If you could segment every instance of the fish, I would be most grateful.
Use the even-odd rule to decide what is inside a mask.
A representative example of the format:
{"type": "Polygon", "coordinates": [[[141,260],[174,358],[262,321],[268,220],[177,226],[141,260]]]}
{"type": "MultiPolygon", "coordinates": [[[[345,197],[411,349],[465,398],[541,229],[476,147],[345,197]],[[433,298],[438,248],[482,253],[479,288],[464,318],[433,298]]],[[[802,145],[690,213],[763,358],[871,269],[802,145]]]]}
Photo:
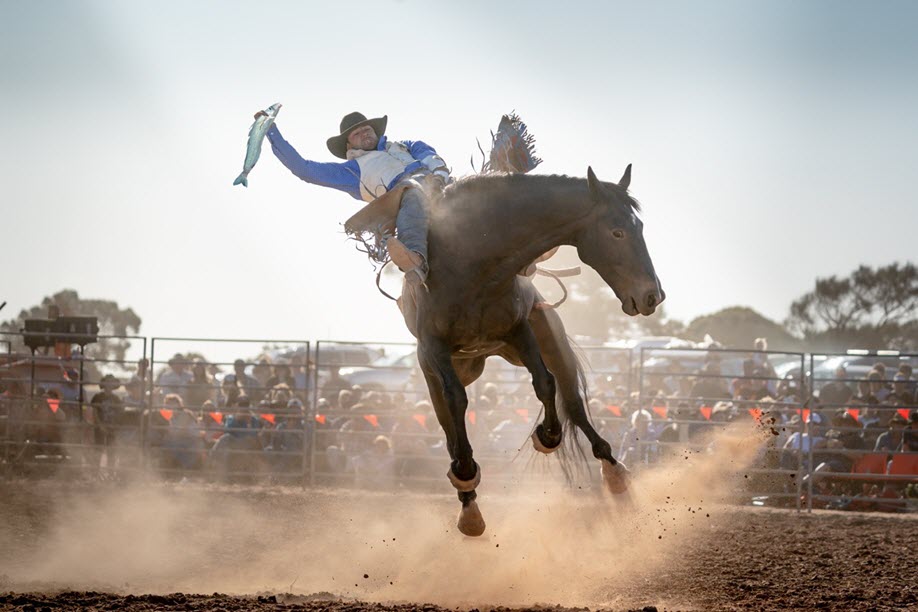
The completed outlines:
{"type": "Polygon", "coordinates": [[[241,184],[246,187],[248,186],[247,176],[254,167],[259,158],[261,151],[264,138],[268,129],[272,126],[277,115],[282,105],[281,103],[275,103],[263,111],[264,114],[260,114],[252,124],[249,131],[246,153],[242,172],[235,180],[233,185],[241,184]]]}

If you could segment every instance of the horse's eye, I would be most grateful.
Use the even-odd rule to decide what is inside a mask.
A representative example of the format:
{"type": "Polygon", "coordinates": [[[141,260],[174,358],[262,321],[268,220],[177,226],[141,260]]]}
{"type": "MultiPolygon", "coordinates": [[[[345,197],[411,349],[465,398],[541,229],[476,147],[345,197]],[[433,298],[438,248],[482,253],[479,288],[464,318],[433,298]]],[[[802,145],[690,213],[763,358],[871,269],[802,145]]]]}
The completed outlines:
{"type": "Polygon", "coordinates": [[[620,229],[616,229],[612,231],[612,234],[615,239],[622,239],[626,236],[625,235],[624,231],[620,229]]]}

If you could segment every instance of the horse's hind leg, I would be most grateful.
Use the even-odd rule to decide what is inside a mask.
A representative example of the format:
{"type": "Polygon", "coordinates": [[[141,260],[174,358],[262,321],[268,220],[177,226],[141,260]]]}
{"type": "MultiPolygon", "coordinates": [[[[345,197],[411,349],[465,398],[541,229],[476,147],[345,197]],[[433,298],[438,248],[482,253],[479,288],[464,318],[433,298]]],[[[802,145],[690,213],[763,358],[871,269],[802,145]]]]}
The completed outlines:
{"type": "Polygon", "coordinates": [[[601,461],[602,474],[607,487],[612,493],[624,493],[628,486],[628,472],[624,465],[617,461],[613,456],[610,444],[600,436],[590,421],[580,389],[580,380],[578,362],[565,333],[560,317],[554,310],[534,310],[529,317],[546,365],[555,375],[564,410],[571,422],[583,432],[590,444],[594,456],[601,461]]]}
{"type": "Polygon", "coordinates": [[[481,474],[479,466],[475,461],[465,426],[465,414],[468,404],[466,391],[452,363],[449,347],[439,340],[426,338],[418,345],[418,359],[425,377],[438,421],[443,428],[447,439],[447,449],[452,460],[448,474],[449,481],[457,490],[462,506],[459,516],[457,526],[461,533],[470,536],[479,536],[484,533],[485,524],[476,501],[477,495],[475,490],[480,482],[481,474]]]}
{"type": "Polygon", "coordinates": [[[528,321],[524,320],[517,326],[506,340],[507,344],[515,350],[519,359],[532,376],[532,383],[535,393],[545,410],[545,418],[537,427],[532,436],[534,449],[546,454],[554,452],[560,445],[562,440],[562,427],[557,413],[555,401],[556,384],[555,379],[544,363],[538,342],[531,326],[528,321]]]}

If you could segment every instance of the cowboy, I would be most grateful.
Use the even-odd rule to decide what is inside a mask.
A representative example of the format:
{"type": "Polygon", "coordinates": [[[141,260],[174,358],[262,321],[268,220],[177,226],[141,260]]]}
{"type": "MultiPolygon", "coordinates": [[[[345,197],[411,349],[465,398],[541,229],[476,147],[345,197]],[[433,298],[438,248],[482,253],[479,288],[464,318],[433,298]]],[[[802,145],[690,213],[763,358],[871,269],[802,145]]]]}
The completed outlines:
{"type": "MultiPolygon", "coordinates": [[[[386,244],[391,260],[404,272],[409,283],[417,285],[425,280],[427,272],[427,239],[429,194],[439,192],[449,180],[449,170],[444,161],[430,145],[420,141],[392,141],[385,136],[387,116],[370,119],[357,111],[345,115],[340,124],[340,133],[327,139],[327,147],[333,155],[346,161],[327,163],[304,160],[280,134],[276,123],[267,131],[267,136],[277,157],[292,173],[306,182],[338,189],[369,203],[396,187],[409,186],[404,192],[396,222],[397,238],[390,237],[386,244]],[[416,188],[420,182],[424,187],[416,188]]],[[[259,117],[264,111],[259,111],[254,117],[259,117]]]]}

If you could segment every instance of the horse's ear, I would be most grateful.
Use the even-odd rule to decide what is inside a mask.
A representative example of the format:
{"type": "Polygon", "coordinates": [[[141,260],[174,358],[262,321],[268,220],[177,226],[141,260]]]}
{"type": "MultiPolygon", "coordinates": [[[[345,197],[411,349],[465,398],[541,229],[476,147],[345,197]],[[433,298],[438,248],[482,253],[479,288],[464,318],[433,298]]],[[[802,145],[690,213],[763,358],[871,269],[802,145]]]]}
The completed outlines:
{"type": "Polygon", "coordinates": [[[623,175],[618,184],[623,189],[627,190],[630,184],[631,180],[631,171],[632,165],[629,163],[625,170],[623,175]]]}
{"type": "Polygon", "coordinates": [[[587,177],[589,189],[592,195],[597,199],[601,199],[603,193],[601,183],[593,171],[591,167],[588,167],[587,173],[587,177]]]}

